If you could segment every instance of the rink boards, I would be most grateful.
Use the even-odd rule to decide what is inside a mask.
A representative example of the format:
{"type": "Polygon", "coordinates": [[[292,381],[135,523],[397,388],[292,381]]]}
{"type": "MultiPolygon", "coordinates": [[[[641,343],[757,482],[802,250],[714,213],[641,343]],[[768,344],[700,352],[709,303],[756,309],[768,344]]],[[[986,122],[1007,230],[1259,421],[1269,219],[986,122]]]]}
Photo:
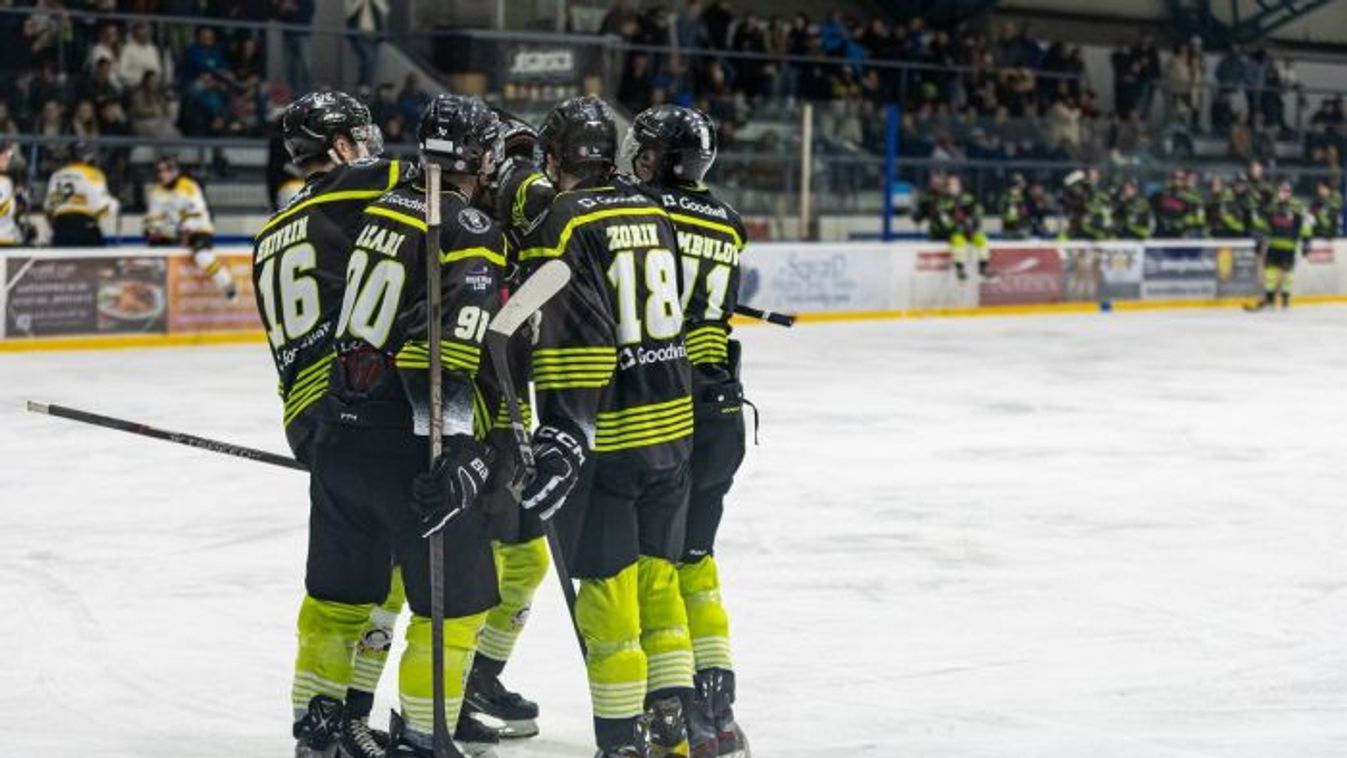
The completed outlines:
{"type": "MultiPolygon", "coordinates": [[[[800,314],[807,321],[1220,306],[1246,302],[1262,290],[1261,266],[1253,241],[1158,240],[1143,242],[1036,241],[993,244],[989,250],[994,279],[958,281],[950,248],[936,243],[762,243],[750,245],[743,259],[741,302],[760,308],[800,314]]],[[[199,344],[262,340],[250,277],[250,249],[224,246],[216,251],[231,270],[240,289],[237,301],[227,302],[191,260],[186,250],[124,246],[82,250],[12,249],[0,252],[0,312],[0,351],[11,350],[199,344]]],[[[1315,241],[1297,266],[1293,288],[1299,302],[1347,301],[1347,241],[1315,241]]]]}

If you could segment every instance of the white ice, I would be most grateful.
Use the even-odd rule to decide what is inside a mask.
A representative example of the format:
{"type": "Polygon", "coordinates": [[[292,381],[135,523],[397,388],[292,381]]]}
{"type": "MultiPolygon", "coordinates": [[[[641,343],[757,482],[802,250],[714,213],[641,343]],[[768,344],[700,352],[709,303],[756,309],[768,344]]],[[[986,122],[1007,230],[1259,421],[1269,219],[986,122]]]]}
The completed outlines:
{"type": "MultiPolygon", "coordinates": [[[[727,515],[719,548],[741,682],[739,713],[760,758],[839,756],[1021,758],[1320,757],[1347,753],[1347,510],[1344,463],[1347,309],[1327,307],[1256,316],[1230,311],[923,321],[745,329],[746,383],[763,414],[762,445],[751,450],[727,515]]],[[[305,546],[306,487],[303,475],[23,412],[24,399],[41,399],[283,451],[271,369],[262,346],[0,356],[0,601],[8,643],[0,667],[0,756],[289,756],[288,693],[305,546]]],[[[549,578],[505,680],[543,704],[542,737],[501,751],[506,756],[589,756],[590,722],[583,672],[556,588],[549,578]]],[[[385,681],[379,710],[392,705],[391,681],[385,681]]]]}

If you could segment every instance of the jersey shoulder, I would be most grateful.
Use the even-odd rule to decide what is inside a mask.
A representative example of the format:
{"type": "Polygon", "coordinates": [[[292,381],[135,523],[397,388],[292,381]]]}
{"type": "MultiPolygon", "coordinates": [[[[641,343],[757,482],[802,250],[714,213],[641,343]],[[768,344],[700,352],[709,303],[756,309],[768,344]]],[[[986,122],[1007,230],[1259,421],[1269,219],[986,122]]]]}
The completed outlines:
{"type": "Polygon", "coordinates": [[[505,244],[501,226],[486,213],[472,205],[467,197],[456,192],[446,193],[441,210],[445,250],[475,252],[501,266],[505,266],[504,251],[505,244]]]}
{"type": "Polygon", "coordinates": [[[364,158],[349,162],[338,167],[329,172],[325,182],[321,182],[323,192],[342,192],[346,191],[363,192],[377,191],[386,192],[392,190],[404,179],[407,166],[402,161],[374,158],[364,158]]]}
{"type": "Polygon", "coordinates": [[[676,226],[689,224],[721,231],[731,237],[740,248],[747,243],[747,232],[740,214],[728,203],[717,197],[711,189],[704,185],[682,187],[650,188],[657,193],[661,205],[670,215],[676,226]]]}

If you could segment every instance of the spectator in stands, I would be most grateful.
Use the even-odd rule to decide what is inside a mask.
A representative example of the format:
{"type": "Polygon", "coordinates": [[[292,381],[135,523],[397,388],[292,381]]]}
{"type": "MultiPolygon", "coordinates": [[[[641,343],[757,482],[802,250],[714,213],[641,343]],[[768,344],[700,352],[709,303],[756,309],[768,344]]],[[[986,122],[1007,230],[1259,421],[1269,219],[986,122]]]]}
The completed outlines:
{"type": "Polygon", "coordinates": [[[345,0],[346,26],[349,31],[348,38],[359,60],[358,73],[358,83],[363,86],[373,86],[378,63],[380,41],[377,35],[385,29],[387,15],[389,8],[387,0],[345,0]]]}
{"type": "Polygon", "coordinates": [[[1050,143],[1063,146],[1069,153],[1074,153],[1081,143],[1081,112],[1074,101],[1069,98],[1063,98],[1056,101],[1048,110],[1046,115],[1047,127],[1046,133],[1050,143]]]}
{"type": "Polygon", "coordinates": [[[60,0],[38,0],[34,8],[51,11],[50,13],[34,13],[27,16],[23,28],[23,33],[28,45],[32,60],[36,63],[49,61],[57,62],[59,55],[59,47],[60,41],[72,27],[68,16],[63,13],[64,9],[60,0]]]}
{"type": "Polygon", "coordinates": [[[140,84],[130,93],[130,115],[132,132],[138,135],[159,139],[172,138],[180,136],[172,124],[171,109],[166,90],[160,83],[159,73],[154,70],[148,70],[143,73],[140,84]]]}
{"type": "Polygon", "coordinates": [[[395,85],[390,82],[384,82],[377,87],[374,100],[369,105],[373,122],[386,132],[385,125],[394,114],[399,112],[397,100],[397,91],[395,85]]]}
{"type": "Polygon", "coordinates": [[[635,52],[629,56],[620,81],[616,100],[631,113],[638,113],[650,105],[652,73],[650,56],[643,52],[635,52]]]}
{"type": "MultiPolygon", "coordinates": [[[[742,59],[737,62],[739,90],[753,102],[770,96],[775,88],[776,67],[764,60],[742,59]]],[[[751,54],[767,54],[767,31],[757,14],[748,13],[734,32],[732,48],[735,52],[751,54]]]]}
{"type": "Polygon", "coordinates": [[[403,86],[398,96],[398,108],[407,123],[419,123],[421,115],[430,102],[430,95],[422,88],[419,75],[413,70],[405,76],[403,86]]]}
{"type": "Polygon", "coordinates": [[[217,45],[215,30],[209,26],[202,25],[196,29],[194,42],[186,47],[183,53],[182,71],[181,80],[185,87],[220,88],[232,81],[225,52],[217,45]]]}
{"type": "Polygon", "coordinates": [[[64,110],[60,100],[50,99],[43,102],[33,126],[33,131],[42,136],[59,136],[67,133],[64,121],[64,110]]]}
{"type": "Polygon", "coordinates": [[[1171,123],[1192,124],[1196,117],[1196,100],[1201,81],[1202,71],[1201,58],[1189,44],[1179,44],[1174,46],[1172,54],[1165,67],[1163,84],[1166,104],[1166,120],[1171,123]]]}
{"type": "Polygon", "coordinates": [[[77,102],[71,116],[71,122],[69,128],[71,134],[80,139],[90,138],[99,136],[101,130],[93,101],[86,98],[77,102]]]}
{"type": "Polygon", "coordinates": [[[1260,96],[1266,81],[1265,67],[1267,58],[1265,50],[1260,48],[1244,58],[1243,77],[1242,85],[1245,93],[1247,106],[1246,110],[1252,123],[1254,113],[1261,110],[1260,96]]]}
{"type": "MultiPolygon", "coordinates": [[[[20,128],[17,122],[13,117],[6,102],[0,100],[0,134],[7,135],[19,133],[20,128]]],[[[4,152],[1,148],[0,152],[4,152]]],[[[4,175],[1,171],[0,175],[4,175]]]]}
{"type": "MultiPolygon", "coordinates": [[[[282,33],[286,80],[293,93],[297,96],[308,93],[311,89],[311,76],[308,53],[310,32],[306,31],[287,29],[282,33]]],[[[316,8],[315,0],[277,0],[276,11],[276,18],[283,23],[311,27],[316,8]]]]}
{"type": "Polygon", "coordinates": [[[154,71],[162,81],[163,65],[159,49],[151,37],[149,25],[142,23],[137,23],[131,26],[130,39],[122,47],[116,62],[116,72],[123,89],[129,89],[139,86],[144,80],[145,73],[154,71]]]}
{"type": "Polygon", "coordinates": [[[731,28],[735,20],[734,14],[727,0],[716,0],[705,11],[702,15],[702,21],[707,45],[713,49],[724,50],[730,46],[730,40],[731,28]]]}
{"type": "Polygon", "coordinates": [[[89,71],[93,71],[101,60],[107,60],[115,63],[119,59],[122,49],[121,30],[116,24],[108,23],[99,28],[97,42],[91,49],[85,65],[89,71]]]}
{"type": "Polygon", "coordinates": [[[1253,158],[1253,138],[1246,114],[1241,113],[1236,116],[1228,131],[1229,136],[1227,153],[1229,158],[1242,162],[1250,162],[1253,158]]]}
{"type": "MultiPolygon", "coordinates": [[[[679,12],[674,24],[676,45],[681,49],[690,50],[699,50],[707,46],[707,32],[702,20],[702,8],[700,0],[685,0],[683,9],[679,12]]],[[[720,42],[716,47],[723,47],[723,37],[720,42]]]]}
{"type": "Polygon", "coordinates": [[[113,72],[113,59],[101,57],[97,60],[91,76],[84,80],[78,89],[78,96],[91,100],[97,105],[110,101],[120,101],[122,94],[122,87],[113,72]]]}

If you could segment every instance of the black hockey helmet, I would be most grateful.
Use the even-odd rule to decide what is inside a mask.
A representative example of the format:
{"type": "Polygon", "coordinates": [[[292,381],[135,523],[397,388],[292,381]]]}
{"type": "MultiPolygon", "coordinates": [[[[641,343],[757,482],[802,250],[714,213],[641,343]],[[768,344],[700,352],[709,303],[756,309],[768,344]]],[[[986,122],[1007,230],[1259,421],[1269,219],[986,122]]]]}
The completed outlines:
{"type": "Polygon", "coordinates": [[[702,181],[717,156],[717,137],[714,125],[706,115],[695,109],[674,105],[659,105],[647,109],[638,114],[623,141],[620,163],[624,168],[629,165],[633,173],[642,181],[663,184],[679,182],[696,184],[702,181]]]}
{"type": "Polygon", "coordinates": [[[564,101],[549,114],[538,134],[538,139],[544,163],[548,155],[554,157],[561,170],[573,175],[582,175],[610,171],[615,164],[617,151],[617,130],[614,116],[609,106],[596,96],[581,96],[564,101]]]}
{"type": "MultiPolygon", "coordinates": [[[[374,130],[369,109],[355,97],[340,91],[309,93],[286,107],[281,119],[282,134],[286,148],[294,161],[301,164],[327,155],[337,137],[345,137],[355,143],[370,147],[380,145],[381,140],[373,138],[374,130]]],[[[377,154],[377,148],[371,152],[377,154]]]]}
{"type": "Polygon", "coordinates": [[[500,156],[501,144],[501,125],[498,116],[480,98],[460,95],[437,95],[422,116],[417,132],[422,164],[438,163],[446,172],[462,174],[488,174],[500,156]]]}
{"type": "Polygon", "coordinates": [[[538,131],[523,119],[503,109],[492,107],[501,122],[501,134],[503,146],[503,158],[515,157],[534,158],[538,140],[538,131]]]}

